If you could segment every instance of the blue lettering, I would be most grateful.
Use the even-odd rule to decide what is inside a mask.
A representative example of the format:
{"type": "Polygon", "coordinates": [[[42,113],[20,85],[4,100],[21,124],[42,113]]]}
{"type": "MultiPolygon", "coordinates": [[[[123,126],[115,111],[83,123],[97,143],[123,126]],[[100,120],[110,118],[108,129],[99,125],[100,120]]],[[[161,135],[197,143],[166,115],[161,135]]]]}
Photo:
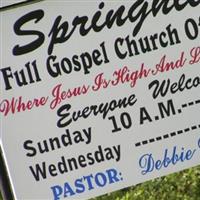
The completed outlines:
{"type": "Polygon", "coordinates": [[[161,160],[157,160],[155,163],[155,168],[158,170],[160,170],[162,166],[162,164],[161,160]]]}
{"type": "Polygon", "coordinates": [[[109,184],[110,184],[120,181],[120,179],[118,177],[118,173],[116,169],[108,169],[110,170],[106,170],[107,174],[108,174],[109,184]]]}
{"type": "Polygon", "coordinates": [[[171,160],[167,155],[168,151],[166,148],[164,155],[163,165],[166,169],[171,162],[171,160]]]}
{"type": "Polygon", "coordinates": [[[186,160],[190,160],[193,156],[196,151],[196,149],[192,151],[190,150],[189,149],[186,153],[186,158],[185,156],[186,160]]]}
{"type": "Polygon", "coordinates": [[[63,187],[62,187],[58,185],[51,187],[52,193],[53,191],[54,200],[57,200],[65,198],[92,190],[97,188],[98,187],[105,187],[106,185],[116,183],[123,180],[120,173],[115,169],[109,169],[104,172],[98,172],[95,174],[90,174],[86,176],[80,177],[82,178],[78,178],[72,183],[66,182],[63,187]]]}
{"type": "Polygon", "coordinates": [[[143,169],[145,170],[142,170],[142,174],[144,175],[149,172],[153,171],[154,167],[154,161],[152,157],[152,154],[146,154],[142,156],[139,161],[139,166],[143,169]]]}
{"type": "Polygon", "coordinates": [[[94,188],[92,184],[91,178],[93,178],[93,175],[91,174],[87,176],[84,176],[84,180],[87,180],[88,187],[88,191],[89,190],[95,189],[94,188]]]}
{"type": "Polygon", "coordinates": [[[198,141],[198,146],[200,149],[200,138],[198,141]]]}
{"type": "Polygon", "coordinates": [[[53,191],[54,199],[55,200],[59,200],[60,198],[60,196],[63,192],[62,187],[58,185],[51,187],[52,191],[53,191]]]}
{"type": "Polygon", "coordinates": [[[75,195],[75,193],[72,189],[68,182],[67,181],[64,185],[64,197],[66,197],[70,196],[75,195]],[[69,194],[69,195],[68,196],[68,194],[69,194]]]}
{"type": "Polygon", "coordinates": [[[98,185],[96,186],[103,187],[105,186],[107,182],[107,178],[104,173],[97,173],[95,177],[95,183],[98,185]]]}
{"type": "MultiPolygon", "coordinates": [[[[142,169],[141,174],[144,175],[148,173],[153,171],[154,169],[159,170],[163,167],[166,168],[171,164],[175,165],[179,162],[184,162],[187,160],[191,160],[194,155],[196,151],[196,149],[190,150],[192,149],[186,150],[182,147],[180,153],[177,153],[177,148],[178,147],[174,146],[171,153],[171,156],[168,155],[169,153],[168,149],[165,149],[163,159],[154,159],[152,154],[145,154],[140,157],[139,161],[139,165],[141,169],[142,169]]],[[[199,147],[200,145],[200,140],[199,138],[198,145],[199,147]]]]}
{"type": "Polygon", "coordinates": [[[81,177],[80,179],[76,179],[75,181],[76,193],[81,193],[85,191],[85,187],[83,183],[82,184],[83,179],[81,177]]]}

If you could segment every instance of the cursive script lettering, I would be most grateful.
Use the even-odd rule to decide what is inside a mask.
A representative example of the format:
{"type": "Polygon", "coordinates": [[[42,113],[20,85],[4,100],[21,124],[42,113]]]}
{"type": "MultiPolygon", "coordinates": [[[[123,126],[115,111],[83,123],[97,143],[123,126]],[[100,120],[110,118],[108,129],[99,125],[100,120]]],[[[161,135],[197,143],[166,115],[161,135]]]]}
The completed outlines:
{"type": "MultiPolygon", "coordinates": [[[[76,31],[82,36],[86,36],[92,31],[97,32],[101,32],[104,28],[110,29],[115,25],[119,27],[123,26],[127,22],[131,23],[135,23],[133,30],[133,36],[136,36],[139,32],[143,24],[147,17],[151,15],[155,17],[161,12],[166,15],[170,13],[173,10],[180,11],[189,5],[189,6],[194,7],[198,6],[200,4],[200,0],[154,0],[150,1],[146,0],[136,0],[128,9],[123,4],[115,10],[111,8],[106,14],[102,14],[105,6],[105,2],[101,2],[98,6],[98,10],[91,16],[84,15],[82,16],[75,16],[71,23],[67,21],[63,21],[63,16],[61,15],[57,16],[52,26],[48,35],[49,39],[50,39],[48,47],[48,53],[50,56],[53,52],[55,45],[64,43],[70,39],[76,31]]],[[[25,30],[24,26],[31,21],[38,23],[44,18],[45,14],[42,9],[37,9],[39,10],[32,11],[24,15],[16,21],[14,27],[14,31],[16,35],[23,36],[29,36],[29,35],[37,37],[35,40],[23,46],[18,44],[13,48],[13,54],[17,56],[31,52],[35,50],[41,46],[44,42],[46,37],[42,31],[36,30],[25,30]]]]}

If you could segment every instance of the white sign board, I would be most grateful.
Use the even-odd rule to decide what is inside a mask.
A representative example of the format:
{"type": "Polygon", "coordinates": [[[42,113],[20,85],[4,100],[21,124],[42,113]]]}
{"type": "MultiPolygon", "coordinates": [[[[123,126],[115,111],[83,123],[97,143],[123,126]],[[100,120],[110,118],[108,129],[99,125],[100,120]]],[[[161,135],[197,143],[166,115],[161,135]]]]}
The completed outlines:
{"type": "Polygon", "coordinates": [[[86,199],[103,194],[197,165],[200,159],[200,122],[199,117],[200,95],[199,89],[200,83],[200,26],[199,1],[138,1],[45,1],[1,12],[1,64],[0,68],[1,88],[0,93],[1,143],[13,190],[16,199],[86,199]]]}

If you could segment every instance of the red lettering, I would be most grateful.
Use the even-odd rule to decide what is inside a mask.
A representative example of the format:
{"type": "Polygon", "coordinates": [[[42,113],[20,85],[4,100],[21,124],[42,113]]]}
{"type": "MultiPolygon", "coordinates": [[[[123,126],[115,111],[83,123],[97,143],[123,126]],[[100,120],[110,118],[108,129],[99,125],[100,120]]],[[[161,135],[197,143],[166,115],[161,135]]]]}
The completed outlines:
{"type": "Polygon", "coordinates": [[[194,48],[190,51],[190,55],[192,58],[189,62],[189,64],[192,64],[190,65],[200,62],[200,47],[196,47],[194,48]]]}
{"type": "Polygon", "coordinates": [[[178,59],[175,61],[167,61],[166,55],[163,56],[160,61],[156,66],[156,70],[152,70],[152,74],[155,75],[157,75],[158,72],[162,72],[160,73],[166,72],[170,70],[172,70],[180,68],[184,66],[186,62],[187,59],[183,57],[185,57],[184,52],[182,52],[179,58],[180,59],[178,59]]]}
{"type": "Polygon", "coordinates": [[[99,89],[104,88],[104,89],[108,87],[110,85],[111,81],[112,80],[107,80],[103,77],[104,73],[101,73],[97,75],[94,80],[94,85],[92,87],[93,92],[94,91],[98,91],[99,89]]]}
{"type": "Polygon", "coordinates": [[[21,96],[17,98],[13,97],[10,101],[6,99],[2,100],[0,104],[0,112],[3,113],[4,116],[6,116],[10,113],[11,114],[15,114],[17,112],[22,112],[27,110],[31,110],[34,107],[38,107],[43,106],[47,103],[48,99],[48,97],[44,97],[38,98],[40,99],[35,98],[32,100],[25,101],[21,98],[23,97],[21,96]]]}
{"type": "Polygon", "coordinates": [[[50,106],[51,109],[55,109],[62,101],[68,99],[66,98],[70,99],[68,98],[79,96],[85,94],[89,91],[90,86],[86,86],[84,85],[76,88],[70,89],[69,89],[66,91],[62,91],[61,88],[62,84],[58,84],[60,85],[56,85],[53,89],[52,92],[52,96],[55,98],[51,101],[50,106]]]}

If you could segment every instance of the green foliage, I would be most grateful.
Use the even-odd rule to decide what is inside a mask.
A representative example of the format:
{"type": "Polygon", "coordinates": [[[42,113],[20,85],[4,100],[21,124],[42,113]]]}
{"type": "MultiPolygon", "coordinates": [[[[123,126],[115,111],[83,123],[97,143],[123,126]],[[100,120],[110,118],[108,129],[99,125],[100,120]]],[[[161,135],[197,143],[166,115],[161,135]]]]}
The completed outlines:
{"type": "Polygon", "coordinates": [[[109,194],[93,199],[91,200],[200,200],[200,166],[193,168],[176,173],[163,177],[152,180],[136,186],[125,189],[109,194]]]}
{"type": "MultiPolygon", "coordinates": [[[[159,178],[140,184],[136,186],[121,190],[96,198],[90,200],[200,200],[200,166],[197,166],[197,167],[186,170],[176,173],[163,177],[159,178]]],[[[1,193],[0,195],[0,200],[2,200],[1,193]]]]}

